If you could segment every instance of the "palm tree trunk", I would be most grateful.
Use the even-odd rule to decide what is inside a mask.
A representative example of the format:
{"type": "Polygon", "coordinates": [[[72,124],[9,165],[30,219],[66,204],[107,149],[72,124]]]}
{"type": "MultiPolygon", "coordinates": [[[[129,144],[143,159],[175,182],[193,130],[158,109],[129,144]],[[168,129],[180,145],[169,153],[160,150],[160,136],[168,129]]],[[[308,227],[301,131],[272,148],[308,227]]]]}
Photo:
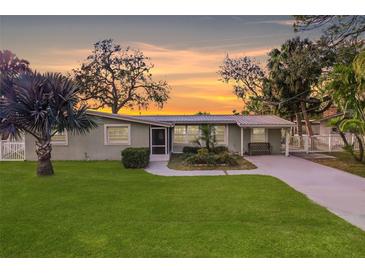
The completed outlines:
{"type": "Polygon", "coordinates": [[[359,157],[355,157],[356,160],[360,162],[362,162],[364,159],[364,144],[360,135],[356,134],[355,135],[355,136],[359,144],[359,157]]]}
{"type": "Polygon", "coordinates": [[[349,144],[345,135],[343,131],[341,131],[341,130],[337,125],[336,127],[338,132],[344,143],[345,147],[349,147],[349,144]]]}
{"type": "Polygon", "coordinates": [[[51,140],[39,140],[41,141],[36,141],[36,153],[38,157],[37,176],[42,176],[53,175],[54,173],[53,167],[51,161],[51,155],[52,147],[50,141],[51,140]]]}

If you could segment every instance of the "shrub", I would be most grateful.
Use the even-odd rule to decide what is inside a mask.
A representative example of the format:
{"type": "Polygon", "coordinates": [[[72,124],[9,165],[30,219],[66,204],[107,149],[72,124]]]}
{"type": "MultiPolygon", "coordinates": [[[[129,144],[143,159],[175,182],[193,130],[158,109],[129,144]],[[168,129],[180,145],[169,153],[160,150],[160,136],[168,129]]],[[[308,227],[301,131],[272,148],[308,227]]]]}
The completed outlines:
{"type": "Polygon", "coordinates": [[[198,148],[197,154],[201,156],[207,156],[209,154],[209,150],[206,148],[200,148],[199,150],[198,148]]]}
{"type": "Polygon", "coordinates": [[[185,162],[190,165],[212,165],[210,166],[219,165],[235,166],[239,164],[238,163],[237,159],[232,155],[227,152],[224,152],[219,154],[209,153],[209,151],[205,148],[201,148],[203,149],[199,149],[197,154],[194,154],[190,156],[185,159],[185,162]]]}
{"type": "Polygon", "coordinates": [[[225,152],[228,152],[228,148],[225,146],[217,146],[213,148],[212,151],[213,153],[218,154],[225,152]]]}
{"type": "Polygon", "coordinates": [[[185,160],[187,164],[194,165],[216,165],[214,157],[212,154],[206,153],[208,154],[195,154],[189,157],[185,160]]]}
{"type": "Polygon", "coordinates": [[[201,147],[186,146],[184,147],[183,148],[183,153],[192,154],[197,154],[197,153],[200,148],[201,147]]]}
{"type": "Polygon", "coordinates": [[[144,168],[148,166],[150,153],[148,148],[126,148],[121,152],[123,165],[127,168],[144,168]]]}
{"type": "Polygon", "coordinates": [[[225,164],[229,166],[234,166],[238,165],[238,162],[236,158],[227,152],[224,152],[217,155],[216,156],[216,160],[217,164],[225,164]]]}

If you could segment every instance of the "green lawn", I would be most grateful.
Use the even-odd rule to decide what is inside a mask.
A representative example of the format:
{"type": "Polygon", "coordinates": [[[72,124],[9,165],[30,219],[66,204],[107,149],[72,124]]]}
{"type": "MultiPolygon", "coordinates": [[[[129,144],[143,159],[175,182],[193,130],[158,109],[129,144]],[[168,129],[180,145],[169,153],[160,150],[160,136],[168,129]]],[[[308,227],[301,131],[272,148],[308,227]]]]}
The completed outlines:
{"type": "Polygon", "coordinates": [[[161,177],[148,174],[141,170],[124,170],[118,162],[54,162],[56,176],[45,178],[35,177],[35,162],[0,162],[0,257],[7,257],[365,257],[365,233],[308,200],[305,196],[295,191],[279,180],[271,177],[250,175],[238,176],[194,177],[161,177]]]}
{"type": "Polygon", "coordinates": [[[359,176],[365,177],[365,161],[363,162],[359,162],[355,160],[354,159],[349,152],[334,152],[332,153],[325,153],[327,154],[336,157],[335,159],[312,159],[312,161],[328,166],[342,170],[359,176]]]}

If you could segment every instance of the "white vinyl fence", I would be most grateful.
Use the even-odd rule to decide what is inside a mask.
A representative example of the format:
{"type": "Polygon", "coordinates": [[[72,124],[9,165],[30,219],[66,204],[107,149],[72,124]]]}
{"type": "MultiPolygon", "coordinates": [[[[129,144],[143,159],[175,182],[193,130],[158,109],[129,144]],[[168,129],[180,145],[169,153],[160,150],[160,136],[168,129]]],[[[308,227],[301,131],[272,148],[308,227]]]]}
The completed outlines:
{"type": "MultiPolygon", "coordinates": [[[[304,152],[308,153],[315,152],[329,152],[342,151],[344,146],[344,142],[340,135],[335,135],[315,135],[311,137],[303,135],[302,137],[298,136],[290,136],[289,145],[289,152],[304,152]]],[[[358,143],[356,139],[353,135],[347,133],[346,138],[349,144],[354,145],[354,149],[357,150],[359,149],[358,143]]]]}
{"type": "Polygon", "coordinates": [[[0,161],[23,161],[25,158],[25,146],[24,142],[18,142],[0,141],[0,161]]]}

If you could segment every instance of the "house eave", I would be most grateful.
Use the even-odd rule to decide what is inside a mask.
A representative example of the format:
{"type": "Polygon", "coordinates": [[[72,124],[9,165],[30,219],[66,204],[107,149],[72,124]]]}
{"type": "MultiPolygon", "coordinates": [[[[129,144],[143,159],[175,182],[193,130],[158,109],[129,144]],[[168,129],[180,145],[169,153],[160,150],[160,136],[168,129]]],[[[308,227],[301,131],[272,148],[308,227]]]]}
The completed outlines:
{"type": "Polygon", "coordinates": [[[293,124],[261,124],[239,124],[239,127],[244,128],[290,128],[296,126],[293,124]]]}
{"type": "Polygon", "coordinates": [[[171,123],[157,122],[144,119],[139,119],[131,117],[126,115],[114,114],[105,113],[96,111],[87,110],[87,114],[90,115],[105,118],[111,119],[120,120],[138,123],[152,125],[156,126],[169,127],[173,127],[173,124],[171,123]]]}

